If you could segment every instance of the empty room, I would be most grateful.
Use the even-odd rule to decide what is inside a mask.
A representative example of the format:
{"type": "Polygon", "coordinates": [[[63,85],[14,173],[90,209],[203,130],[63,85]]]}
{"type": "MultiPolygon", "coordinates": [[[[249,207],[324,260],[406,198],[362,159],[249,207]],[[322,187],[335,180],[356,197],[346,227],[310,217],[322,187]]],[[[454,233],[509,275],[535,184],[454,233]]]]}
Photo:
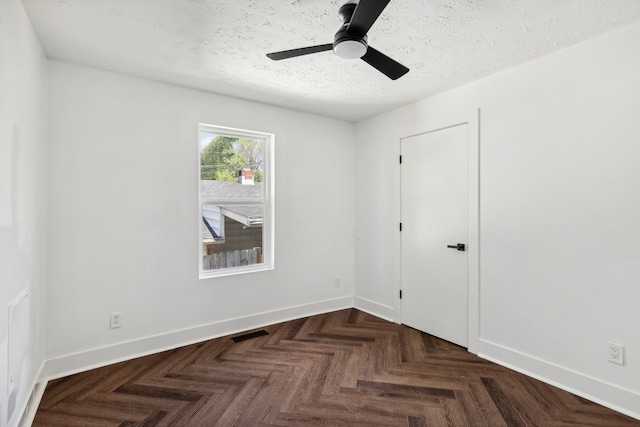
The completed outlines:
{"type": "Polygon", "coordinates": [[[640,426],[640,41],[640,0],[430,0],[287,0],[0,0],[0,427],[69,426],[640,426]]]}

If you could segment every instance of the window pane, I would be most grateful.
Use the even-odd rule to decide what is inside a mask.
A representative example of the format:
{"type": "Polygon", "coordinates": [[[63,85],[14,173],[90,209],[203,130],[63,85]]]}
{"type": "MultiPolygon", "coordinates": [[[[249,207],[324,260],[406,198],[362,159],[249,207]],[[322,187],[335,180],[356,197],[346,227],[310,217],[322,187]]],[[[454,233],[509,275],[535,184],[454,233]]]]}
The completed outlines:
{"type": "Polygon", "coordinates": [[[258,264],[263,263],[263,228],[264,208],[262,204],[248,205],[203,205],[202,212],[203,221],[202,236],[203,270],[212,270],[258,264]]]}
{"type": "Polygon", "coordinates": [[[222,135],[209,132],[200,132],[200,164],[201,196],[203,200],[210,199],[263,199],[264,157],[265,139],[236,136],[222,135]]]}

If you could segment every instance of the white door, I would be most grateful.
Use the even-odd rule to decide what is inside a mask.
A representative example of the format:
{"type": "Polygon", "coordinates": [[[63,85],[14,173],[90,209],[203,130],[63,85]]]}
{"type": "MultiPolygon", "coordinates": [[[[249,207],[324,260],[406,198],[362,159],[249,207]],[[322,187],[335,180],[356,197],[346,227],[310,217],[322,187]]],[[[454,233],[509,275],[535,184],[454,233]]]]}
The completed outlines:
{"type": "Polygon", "coordinates": [[[401,166],[402,272],[402,323],[467,348],[467,335],[468,273],[466,248],[467,240],[468,200],[468,124],[456,126],[401,139],[402,162],[401,166]],[[463,250],[458,244],[466,245],[463,250]]]}

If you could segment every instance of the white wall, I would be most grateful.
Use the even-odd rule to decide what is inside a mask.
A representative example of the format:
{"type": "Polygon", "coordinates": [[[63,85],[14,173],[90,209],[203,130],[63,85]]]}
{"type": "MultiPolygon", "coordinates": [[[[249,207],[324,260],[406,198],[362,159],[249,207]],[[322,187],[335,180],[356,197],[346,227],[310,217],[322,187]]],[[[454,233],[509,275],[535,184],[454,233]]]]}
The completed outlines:
{"type": "Polygon", "coordinates": [[[470,109],[480,109],[480,353],[640,418],[640,311],[637,306],[640,299],[640,72],[640,23],[588,41],[546,57],[363,122],[356,127],[356,302],[363,301],[383,314],[400,320],[400,305],[396,292],[400,285],[399,270],[399,140],[427,122],[470,109]],[[626,366],[618,366],[607,361],[607,341],[623,344],[626,348],[626,366]]]}
{"type": "Polygon", "coordinates": [[[47,375],[52,376],[225,333],[323,311],[351,306],[354,286],[354,124],[50,60],[50,136],[49,179],[50,227],[47,349],[48,353],[47,375]],[[275,271],[198,280],[199,217],[197,196],[198,122],[275,133],[276,200],[275,271]],[[124,326],[119,329],[109,330],[109,314],[121,310],[124,326]],[[341,288],[334,287],[334,277],[341,277],[341,288]]]}
{"type": "Polygon", "coordinates": [[[2,0],[0,4],[0,426],[16,424],[26,404],[44,361],[44,331],[47,233],[46,228],[47,202],[46,166],[47,144],[47,81],[46,60],[20,0],[2,0]],[[12,345],[8,355],[9,325],[8,304],[24,291],[28,296],[20,311],[29,315],[19,322],[13,322],[12,345]],[[16,388],[7,396],[8,360],[12,360],[11,368],[16,388]],[[15,361],[14,351],[29,353],[23,361],[15,361]]]}

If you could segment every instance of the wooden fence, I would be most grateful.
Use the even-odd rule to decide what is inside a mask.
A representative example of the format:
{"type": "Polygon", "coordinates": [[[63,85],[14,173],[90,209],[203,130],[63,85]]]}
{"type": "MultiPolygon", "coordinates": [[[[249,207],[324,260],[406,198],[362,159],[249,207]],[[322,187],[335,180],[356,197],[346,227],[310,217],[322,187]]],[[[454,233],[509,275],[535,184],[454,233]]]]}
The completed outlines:
{"type": "Polygon", "coordinates": [[[251,265],[255,264],[262,263],[262,252],[260,247],[253,247],[255,248],[222,252],[203,256],[203,270],[213,270],[251,265]]]}

